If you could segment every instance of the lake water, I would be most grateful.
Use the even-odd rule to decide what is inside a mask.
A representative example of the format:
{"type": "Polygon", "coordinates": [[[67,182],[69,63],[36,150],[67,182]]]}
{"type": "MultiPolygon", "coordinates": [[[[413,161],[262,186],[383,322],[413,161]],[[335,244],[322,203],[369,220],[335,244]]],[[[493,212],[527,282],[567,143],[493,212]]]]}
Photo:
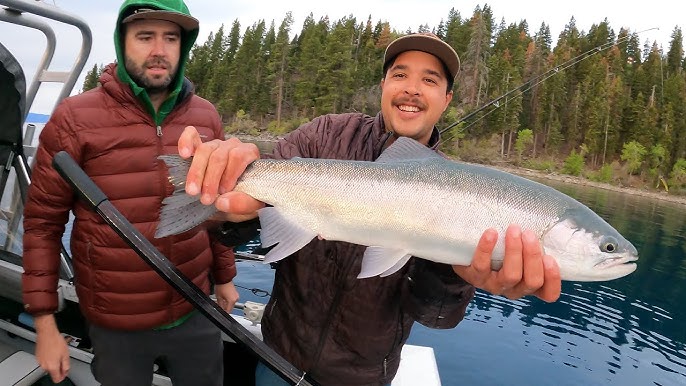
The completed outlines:
{"type": "MultiPolygon", "coordinates": [[[[640,256],[637,272],[615,281],[596,283],[563,282],[562,295],[557,302],[549,304],[530,297],[514,301],[479,292],[470,305],[465,318],[454,330],[433,330],[416,324],[407,343],[434,347],[442,385],[686,385],[686,225],[685,206],[593,188],[544,182],[576,198],[596,211],[637,247],[640,256]]],[[[236,284],[243,287],[270,290],[274,272],[269,267],[256,262],[240,262],[236,284]]],[[[241,288],[241,301],[250,300],[264,302],[268,300],[241,288]]]]}

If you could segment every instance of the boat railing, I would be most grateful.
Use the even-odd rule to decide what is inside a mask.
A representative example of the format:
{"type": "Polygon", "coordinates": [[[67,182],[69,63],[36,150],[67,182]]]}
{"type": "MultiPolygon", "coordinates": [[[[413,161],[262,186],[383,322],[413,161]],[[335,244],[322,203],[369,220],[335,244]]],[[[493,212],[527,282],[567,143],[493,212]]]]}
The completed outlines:
{"type": "Polygon", "coordinates": [[[10,23],[23,26],[41,31],[47,39],[47,45],[32,81],[28,87],[26,96],[27,114],[34,100],[42,83],[63,83],[62,88],[54,104],[53,108],[71,93],[86,63],[92,47],[92,33],[87,23],[79,17],[64,11],[54,6],[39,1],[19,0],[0,0],[0,5],[5,7],[0,9],[0,20],[10,23]],[[81,33],[82,39],[81,48],[70,70],[66,71],[58,71],[49,69],[55,53],[56,43],[56,37],[53,28],[44,19],[58,21],[78,28],[81,33]]]}
{"type": "MultiPolygon", "coordinates": [[[[25,107],[21,121],[23,138],[16,138],[16,143],[22,148],[14,150],[10,159],[5,164],[6,169],[13,167],[16,174],[14,190],[6,189],[2,193],[11,191],[12,200],[6,213],[7,235],[17,235],[20,229],[26,188],[30,183],[30,170],[33,162],[35,125],[24,125],[41,86],[46,83],[61,83],[62,87],[53,105],[52,109],[71,93],[86,63],[92,47],[92,32],[87,23],[78,16],[41,1],[31,0],[0,0],[0,22],[5,22],[42,32],[46,39],[46,46],[35,73],[26,90],[19,90],[25,93],[25,107]],[[58,22],[75,27],[80,31],[82,39],[80,50],[70,68],[66,70],[56,70],[51,67],[55,53],[57,41],[51,22],[58,22]]],[[[61,255],[61,277],[71,280],[74,276],[69,255],[63,247],[61,255]]],[[[17,248],[11,244],[19,242],[15,238],[8,237],[3,249],[10,251],[17,248]]]]}

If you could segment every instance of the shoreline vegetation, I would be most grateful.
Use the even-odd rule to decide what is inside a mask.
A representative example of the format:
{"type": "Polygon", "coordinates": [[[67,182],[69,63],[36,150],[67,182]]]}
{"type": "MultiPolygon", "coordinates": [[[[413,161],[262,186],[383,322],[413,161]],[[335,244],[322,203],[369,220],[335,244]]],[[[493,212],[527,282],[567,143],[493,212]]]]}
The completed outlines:
{"type": "MultiPolygon", "coordinates": [[[[485,166],[527,178],[546,180],[592,187],[658,200],[670,202],[686,206],[686,196],[674,194],[670,194],[664,191],[650,190],[633,187],[619,186],[606,183],[593,181],[586,178],[563,174],[556,172],[549,172],[530,169],[509,164],[500,164],[496,165],[483,163],[477,163],[480,165],[485,166]]],[[[278,137],[270,135],[264,135],[256,136],[241,134],[235,134],[234,136],[242,141],[255,143],[262,152],[268,152],[276,141],[278,141],[278,137]]]]}
{"type": "MultiPolygon", "coordinates": [[[[546,22],[537,28],[522,20],[512,23],[497,19],[487,3],[464,15],[451,7],[437,25],[422,25],[402,31],[383,20],[374,20],[370,14],[358,18],[351,14],[335,21],[327,16],[317,19],[311,13],[298,29],[290,12],[280,21],[261,21],[245,26],[238,20],[209,33],[206,40],[193,46],[184,74],[194,83],[196,94],[210,101],[220,114],[227,133],[282,136],[321,114],[355,112],[374,116],[381,110],[379,80],[384,76],[381,58],[391,41],[410,32],[432,32],[457,51],[464,67],[455,80],[452,99],[436,126],[444,128],[441,150],[462,160],[487,165],[510,165],[541,171],[543,178],[556,178],[555,172],[636,190],[637,195],[655,191],[655,197],[679,201],[686,193],[686,67],[682,27],[675,27],[668,42],[642,42],[641,32],[626,27],[614,28],[606,17],[586,31],[578,29],[573,16],[554,39],[546,22]],[[657,193],[663,187],[669,194],[657,193]]],[[[96,87],[102,67],[95,65],[84,81],[83,91],[96,87]]]]}

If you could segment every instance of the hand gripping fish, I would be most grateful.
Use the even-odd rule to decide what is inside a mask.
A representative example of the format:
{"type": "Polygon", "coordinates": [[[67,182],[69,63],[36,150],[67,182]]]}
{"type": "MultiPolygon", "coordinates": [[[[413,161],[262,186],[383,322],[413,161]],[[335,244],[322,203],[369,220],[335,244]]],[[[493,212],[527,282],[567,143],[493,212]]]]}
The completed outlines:
{"type": "MultiPolygon", "coordinates": [[[[293,254],[318,236],[328,240],[338,240],[368,246],[364,254],[360,278],[389,275],[397,271],[413,256],[451,265],[469,265],[480,237],[487,228],[494,228],[502,236],[509,224],[514,223],[537,234],[545,252],[558,260],[562,280],[583,281],[613,280],[629,274],[636,269],[637,249],[597,214],[576,200],[548,186],[520,177],[486,167],[448,160],[412,139],[399,137],[375,162],[296,158],[289,160],[258,160],[249,165],[234,188],[270,205],[259,211],[262,247],[277,245],[266,254],[265,262],[274,262],[293,254]]],[[[160,156],[169,167],[170,179],[176,191],[164,200],[156,238],[183,232],[203,222],[216,211],[215,207],[201,204],[198,197],[188,196],[183,189],[190,162],[175,155],[160,156]]],[[[492,268],[500,269],[504,255],[504,238],[500,237],[492,255],[492,268]]]]}

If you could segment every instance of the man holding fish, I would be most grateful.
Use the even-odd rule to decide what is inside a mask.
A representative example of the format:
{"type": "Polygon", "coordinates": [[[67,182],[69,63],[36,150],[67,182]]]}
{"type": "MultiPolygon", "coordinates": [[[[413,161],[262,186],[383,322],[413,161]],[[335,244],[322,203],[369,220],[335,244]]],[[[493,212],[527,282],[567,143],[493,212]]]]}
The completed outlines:
{"type": "MultiPolygon", "coordinates": [[[[558,300],[561,288],[560,270],[555,259],[543,253],[537,235],[516,225],[506,228],[503,266],[495,272],[491,267],[491,257],[499,236],[494,229],[485,229],[477,245],[470,265],[451,265],[415,258],[386,276],[358,278],[367,246],[316,238],[290,256],[278,262],[273,291],[262,322],[264,341],[285,358],[323,385],[389,385],[398,368],[401,349],[415,320],[431,328],[452,328],[461,321],[476,288],[512,299],[533,295],[547,302],[558,300]]],[[[325,115],[305,124],[279,141],[269,158],[288,159],[296,157],[367,161],[374,161],[399,137],[409,137],[432,149],[436,148],[440,138],[435,125],[453,97],[452,85],[459,70],[459,58],[451,47],[432,34],[412,34],[397,39],[388,46],[384,59],[384,75],[381,81],[381,112],[374,117],[356,113],[325,115]]],[[[232,224],[254,219],[265,205],[247,194],[233,190],[240,176],[251,163],[260,157],[257,146],[234,139],[204,142],[193,127],[187,127],[179,141],[179,154],[185,158],[193,156],[186,183],[186,193],[199,196],[203,204],[216,206],[232,224]]],[[[261,364],[256,372],[258,385],[280,384],[280,378],[261,364]]],[[[426,196],[427,205],[431,205],[431,196],[426,196]]]]}

